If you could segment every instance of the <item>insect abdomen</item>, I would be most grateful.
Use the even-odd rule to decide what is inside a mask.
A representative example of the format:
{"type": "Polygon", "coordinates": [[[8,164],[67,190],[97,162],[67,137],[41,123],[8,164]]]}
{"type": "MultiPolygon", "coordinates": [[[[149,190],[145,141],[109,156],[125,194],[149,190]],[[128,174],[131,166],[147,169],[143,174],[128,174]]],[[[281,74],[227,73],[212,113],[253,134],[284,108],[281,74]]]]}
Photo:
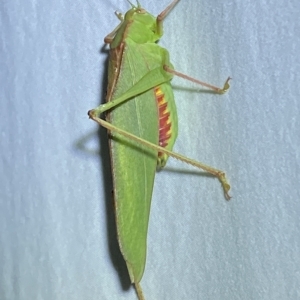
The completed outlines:
{"type": "MultiPolygon", "coordinates": [[[[163,147],[169,150],[172,150],[175,141],[177,137],[177,127],[178,129],[177,120],[177,113],[174,101],[173,93],[170,84],[165,84],[160,86],[159,86],[154,89],[156,99],[158,107],[159,129],[159,146],[163,147]]],[[[168,156],[160,152],[158,154],[158,159],[157,166],[160,168],[164,167],[167,161],[168,156]]]]}

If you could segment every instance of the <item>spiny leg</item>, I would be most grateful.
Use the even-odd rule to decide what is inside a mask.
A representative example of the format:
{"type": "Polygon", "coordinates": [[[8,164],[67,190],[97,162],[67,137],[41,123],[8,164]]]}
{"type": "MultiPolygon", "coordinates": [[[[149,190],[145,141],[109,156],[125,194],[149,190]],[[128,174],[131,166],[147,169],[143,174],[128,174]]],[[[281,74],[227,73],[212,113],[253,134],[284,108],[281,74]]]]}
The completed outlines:
{"type": "Polygon", "coordinates": [[[206,87],[214,91],[219,94],[224,94],[230,87],[229,82],[231,79],[232,78],[228,77],[224,84],[223,88],[220,88],[207,83],[194,78],[180,72],[174,70],[165,65],[164,66],[164,70],[167,72],[190,81],[201,85],[206,87]]]}
{"type": "Polygon", "coordinates": [[[115,11],[115,14],[117,17],[121,22],[115,29],[104,38],[104,43],[107,44],[111,44],[116,33],[119,29],[121,26],[124,19],[124,17],[122,13],[115,11]]]}
{"type": "Polygon", "coordinates": [[[142,290],[142,289],[139,283],[135,283],[135,286],[137,294],[139,300],[145,300],[142,290]]]}
{"type": "Polygon", "coordinates": [[[163,29],[163,21],[169,13],[180,0],[174,0],[157,16],[156,23],[157,27],[156,29],[158,34],[161,35],[162,35],[163,29]]]}
{"type": "Polygon", "coordinates": [[[165,153],[167,155],[191,165],[201,169],[217,177],[222,185],[225,197],[228,201],[231,198],[229,194],[230,186],[224,172],[197,161],[193,160],[182,155],[166,149],[143,139],[128,132],[121,129],[102,119],[97,116],[97,111],[91,109],[88,113],[89,117],[102,126],[109,130],[126,137],[137,142],[138,143],[146,146],[159,152],[165,153]]]}

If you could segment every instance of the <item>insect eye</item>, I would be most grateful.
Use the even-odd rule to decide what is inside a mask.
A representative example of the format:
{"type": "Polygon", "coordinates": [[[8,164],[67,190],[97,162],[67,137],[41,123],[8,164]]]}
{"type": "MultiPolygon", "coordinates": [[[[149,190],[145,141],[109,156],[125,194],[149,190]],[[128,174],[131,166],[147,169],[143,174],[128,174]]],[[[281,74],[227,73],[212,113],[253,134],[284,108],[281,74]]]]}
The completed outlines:
{"type": "Polygon", "coordinates": [[[145,9],[141,8],[137,8],[136,12],[139,14],[143,14],[147,11],[145,9]]]}

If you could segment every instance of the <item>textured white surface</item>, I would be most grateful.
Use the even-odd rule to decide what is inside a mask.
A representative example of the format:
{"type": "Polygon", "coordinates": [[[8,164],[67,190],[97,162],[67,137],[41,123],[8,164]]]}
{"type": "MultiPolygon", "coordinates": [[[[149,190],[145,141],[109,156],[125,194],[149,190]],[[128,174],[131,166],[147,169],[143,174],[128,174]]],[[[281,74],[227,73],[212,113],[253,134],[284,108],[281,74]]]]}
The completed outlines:
{"type": "MultiPolygon", "coordinates": [[[[165,22],[165,35],[160,43],[169,49],[172,61],[178,70],[203,80],[221,85],[228,75],[233,76],[232,89],[222,97],[195,91],[196,86],[180,79],[174,80],[180,125],[179,137],[175,150],[227,171],[232,185],[232,201],[225,202],[218,181],[171,159],[165,172],[158,173],[154,192],[148,243],[148,260],[142,284],[147,300],[164,299],[211,299],[215,300],[252,299],[300,299],[300,142],[299,75],[300,63],[299,20],[300,2],[278,0],[274,6],[270,1],[187,1],[182,0],[165,22]]],[[[111,183],[105,130],[99,131],[102,141],[99,146],[97,126],[87,119],[86,112],[100,103],[105,92],[105,53],[99,53],[104,36],[118,24],[113,10],[127,11],[129,5],[124,1],[57,1],[4,1],[0,4],[0,119],[1,141],[0,180],[0,299],[7,300],[40,299],[49,300],[137,299],[134,290],[128,286],[128,275],[116,244],[111,199],[111,183]],[[86,148],[101,151],[101,157],[86,148]]],[[[141,2],[148,11],[157,14],[169,3],[164,0],[158,3],[141,2]]]]}

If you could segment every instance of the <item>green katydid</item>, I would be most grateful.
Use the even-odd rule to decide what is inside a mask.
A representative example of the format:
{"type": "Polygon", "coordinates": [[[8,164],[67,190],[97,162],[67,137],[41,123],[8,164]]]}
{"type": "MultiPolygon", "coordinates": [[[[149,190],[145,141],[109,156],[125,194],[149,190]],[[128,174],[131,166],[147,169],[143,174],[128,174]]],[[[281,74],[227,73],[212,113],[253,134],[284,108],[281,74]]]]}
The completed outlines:
{"type": "Polygon", "coordinates": [[[171,151],[177,136],[177,116],[173,93],[170,82],[174,75],[179,76],[207,87],[220,94],[226,92],[229,88],[229,77],[226,81],[223,88],[218,88],[175,71],[169,60],[169,54],[167,50],[161,47],[156,43],[163,34],[163,20],[180,0],[173,0],[156,18],[141,7],[138,1],[136,6],[129,2],[131,7],[124,16],[119,13],[115,13],[121,22],[110,34],[105,37],[104,42],[110,45],[109,78],[106,103],[88,112],[90,118],[109,130],[111,156],[114,190],[114,198],[118,240],[121,251],[126,263],[131,281],[135,285],[139,300],[144,299],[142,291],[139,283],[143,275],[146,259],[147,233],[151,200],[156,168],[162,168],[166,163],[169,156],[173,157],[200,168],[217,177],[221,182],[226,199],[230,198],[228,192],[230,188],[224,172],[171,151]],[[103,112],[108,112],[105,120],[99,117],[103,112]]]}

